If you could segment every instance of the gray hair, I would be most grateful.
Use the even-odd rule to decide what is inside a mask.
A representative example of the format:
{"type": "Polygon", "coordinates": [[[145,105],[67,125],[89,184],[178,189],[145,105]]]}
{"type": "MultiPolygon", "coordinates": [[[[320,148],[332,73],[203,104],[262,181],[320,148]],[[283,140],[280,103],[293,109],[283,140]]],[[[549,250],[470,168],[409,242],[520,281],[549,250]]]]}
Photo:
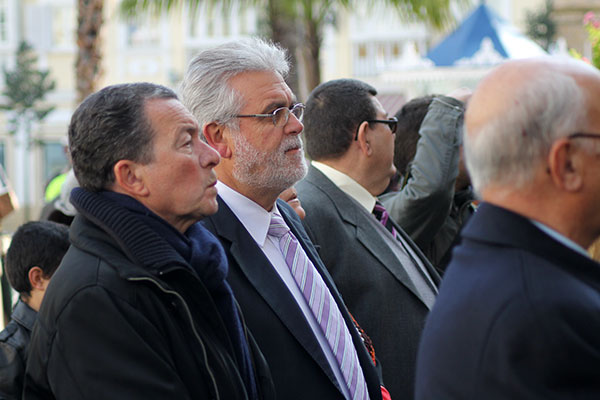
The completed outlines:
{"type": "Polygon", "coordinates": [[[252,71],[270,71],[277,72],[285,79],[289,71],[289,65],[285,50],[275,44],[256,38],[252,38],[239,41],[227,43],[200,53],[190,62],[187,72],[180,86],[180,92],[183,103],[197,119],[201,129],[206,124],[214,121],[224,124],[229,123],[232,129],[238,129],[237,122],[231,122],[244,106],[244,98],[229,86],[229,80],[241,73],[252,71]]]}
{"type": "Polygon", "coordinates": [[[551,71],[540,71],[535,78],[528,81],[520,88],[515,91],[514,100],[505,110],[474,131],[466,132],[465,126],[464,151],[466,164],[474,189],[479,192],[490,184],[506,185],[518,189],[523,187],[533,179],[536,168],[548,153],[553,142],[576,131],[585,118],[584,95],[581,89],[572,77],[551,71]]]}

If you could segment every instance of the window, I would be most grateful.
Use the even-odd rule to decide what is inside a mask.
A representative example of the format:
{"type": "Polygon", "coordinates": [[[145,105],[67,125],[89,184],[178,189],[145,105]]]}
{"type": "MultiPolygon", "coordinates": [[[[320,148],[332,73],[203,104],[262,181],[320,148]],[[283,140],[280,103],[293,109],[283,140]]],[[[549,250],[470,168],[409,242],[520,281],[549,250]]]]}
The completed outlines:
{"type": "Polygon", "coordinates": [[[0,43],[7,42],[8,40],[8,0],[0,0],[0,43]]]}
{"type": "Polygon", "coordinates": [[[127,46],[132,48],[141,47],[150,47],[158,45],[160,42],[160,21],[150,18],[145,18],[140,21],[127,23],[127,46]]]}
{"type": "Polygon", "coordinates": [[[52,9],[53,16],[52,23],[52,27],[53,45],[59,47],[65,48],[66,47],[72,47],[74,42],[76,41],[75,32],[75,24],[77,17],[75,14],[75,8],[71,6],[57,6],[52,9]]]}
{"type": "Polygon", "coordinates": [[[5,144],[2,142],[0,142],[0,166],[2,166],[6,171],[5,158],[5,144]]]}
{"type": "Polygon", "coordinates": [[[366,45],[362,44],[359,44],[358,49],[358,57],[362,59],[366,58],[367,56],[367,50],[366,45]]]}
{"type": "Polygon", "coordinates": [[[43,181],[47,183],[50,179],[64,171],[68,164],[68,161],[65,152],[65,146],[59,142],[43,142],[43,148],[44,160],[43,181]]]}

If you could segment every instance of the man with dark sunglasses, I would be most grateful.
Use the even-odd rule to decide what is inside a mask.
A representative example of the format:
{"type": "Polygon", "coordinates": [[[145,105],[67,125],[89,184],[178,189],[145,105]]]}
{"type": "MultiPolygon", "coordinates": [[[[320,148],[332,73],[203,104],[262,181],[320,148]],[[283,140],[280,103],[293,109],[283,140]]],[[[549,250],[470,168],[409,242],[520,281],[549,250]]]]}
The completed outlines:
{"type": "Polygon", "coordinates": [[[309,96],[304,117],[307,152],[312,161],[307,177],[297,185],[298,195],[306,211],[306,216],[303,222],[313,242],[320,247],[319,253],[346,302],[351,313],[370,336],[381,362],[384,381],[393,399],[408,399],[413,397],[413,382],[418,342],[425,318],[435,299],[439,277],[431,265],[404,231],[392,220],[376,197],[385,190],[396,170],[393,164],[394,140],[398,120],[389,117],[376,97],[376,90],[364,82],[348,79],[340,79],[321,84],[309,96]]]}

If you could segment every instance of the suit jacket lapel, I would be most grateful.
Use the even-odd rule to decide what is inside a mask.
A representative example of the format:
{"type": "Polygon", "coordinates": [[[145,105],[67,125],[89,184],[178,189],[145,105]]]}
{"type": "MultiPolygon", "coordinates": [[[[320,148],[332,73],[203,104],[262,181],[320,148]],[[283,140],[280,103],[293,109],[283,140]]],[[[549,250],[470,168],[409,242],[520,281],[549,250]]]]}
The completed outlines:
{"type": "Polygon", "coordinates": [[[423,264],[436,286],[438,288],[441,282],[441,278],[439,274],[435,268],[412,239],[394,220],[391,220],[393,225],[398,233],[401,235],[405,242],[417,256],[423,264]]]}
{"type": "Polygon", "coordinates": [[[230,253],[241,270],[257,291],[291,333],[320,366],[335,385],[339,388],[336,378],[316,338],[298,305],[286,286],[259,247],[231,210],[222,199],[218,196],[219,210],[217,214],[208,218],[213,220],[217,236],[231,243],[230,253]]]}
{"type": "Polygon", "coordinates": [[[378,260],[382,267],[388,270],[393,276],[413,293],[416,297],[422,301],[420,295],[409,276],[385,241],[380,238],[378,232],[373,230],[369,222],[364,220],[365,217],[371,217],[360,209],[361,205],[354,200],[340,189],[336,185],[317,169],[311,166],[307,175],[306,180],[314,185],[325,193],[333,202],[342,220],[346,223],[353,226],[355,230],[356,239],[378,260]]]}

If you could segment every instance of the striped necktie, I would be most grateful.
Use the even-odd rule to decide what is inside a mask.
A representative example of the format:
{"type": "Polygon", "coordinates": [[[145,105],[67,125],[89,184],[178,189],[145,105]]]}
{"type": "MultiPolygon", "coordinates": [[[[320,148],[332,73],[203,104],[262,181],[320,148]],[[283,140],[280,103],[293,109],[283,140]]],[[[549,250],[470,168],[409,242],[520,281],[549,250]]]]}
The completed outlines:
{"type": "Polygon", "coordinates": [[[279,247],[292,274],[296,283],[301,291],[324,334],[337,361],[352,399],[364,400],[369,398],[365,380],[351,336],[340,311],[323,279],[317,271],[280,215],[273,213],[270,224],[268,235],[275,237],[279,240],[279,247]]]}
{"type": "Polygon", "coordinates": [[[377,201],[374,207],[373,212],[374,215],[379,222],[386,227],[387,230],[391,232],[392,236],[397,240],[398,233],[394,227],[389,215],[383,204],[377,201]]]}

